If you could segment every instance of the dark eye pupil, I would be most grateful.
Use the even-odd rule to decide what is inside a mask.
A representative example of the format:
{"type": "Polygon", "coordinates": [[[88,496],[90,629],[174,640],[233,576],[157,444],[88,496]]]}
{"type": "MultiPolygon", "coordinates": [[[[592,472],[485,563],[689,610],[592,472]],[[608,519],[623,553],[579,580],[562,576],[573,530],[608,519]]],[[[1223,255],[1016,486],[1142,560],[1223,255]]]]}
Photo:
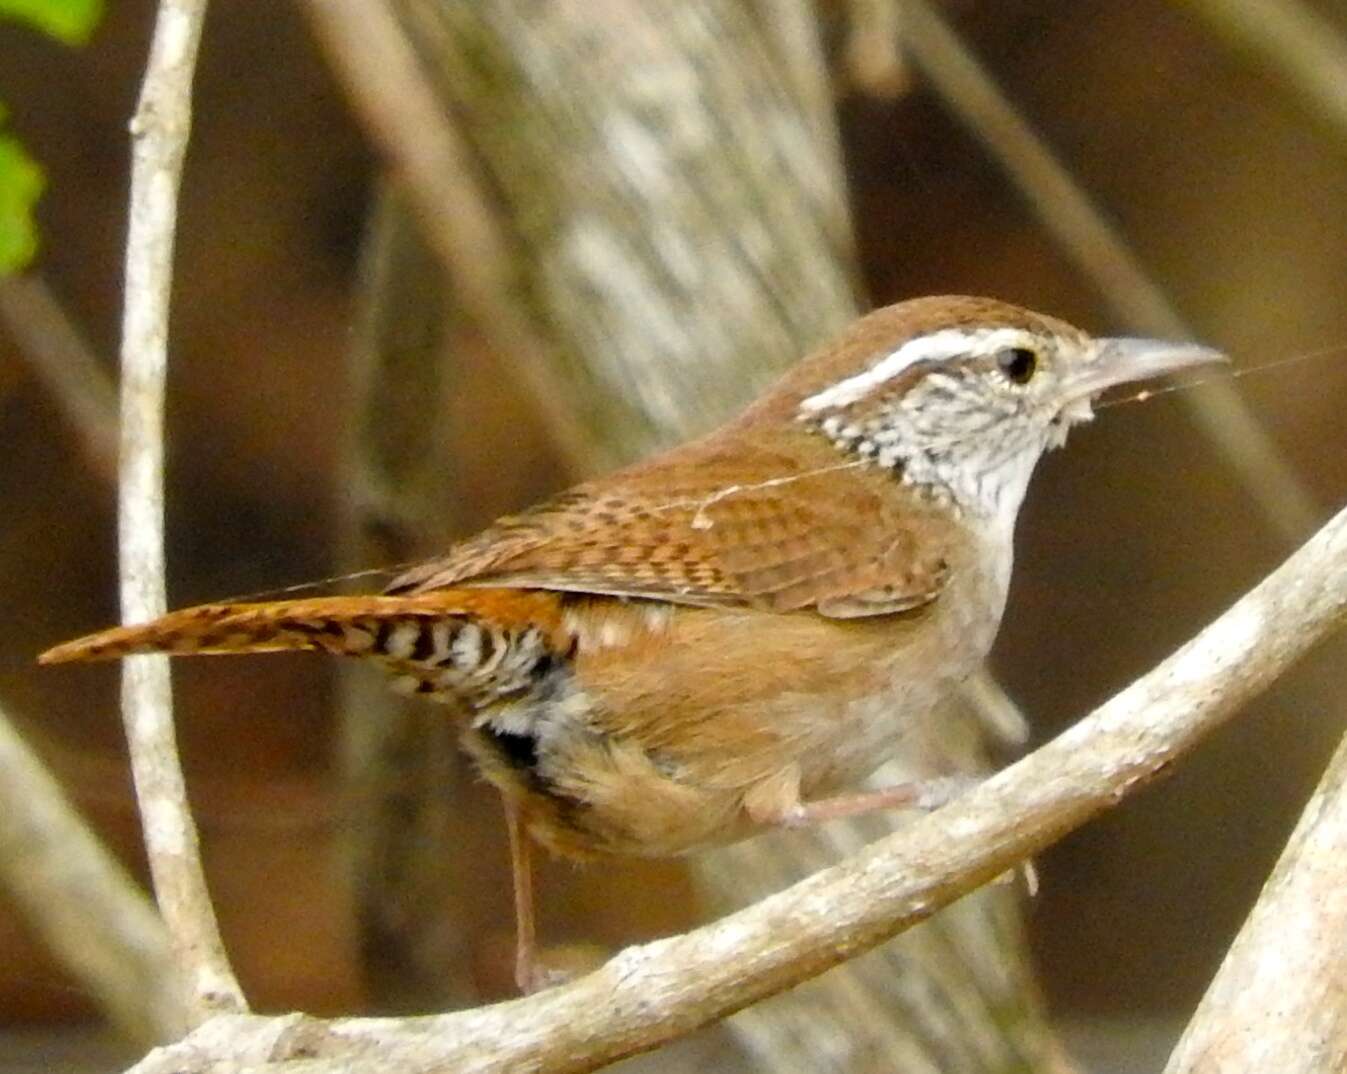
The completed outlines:
{"type": "Polygon", "coordinates": [[[1037,367],[1037,354],[1028,348],[1011,348],[1001,352],[998,356],[999,369],[1015,384],[1025,384],[1033,377],[1037,367]]]}

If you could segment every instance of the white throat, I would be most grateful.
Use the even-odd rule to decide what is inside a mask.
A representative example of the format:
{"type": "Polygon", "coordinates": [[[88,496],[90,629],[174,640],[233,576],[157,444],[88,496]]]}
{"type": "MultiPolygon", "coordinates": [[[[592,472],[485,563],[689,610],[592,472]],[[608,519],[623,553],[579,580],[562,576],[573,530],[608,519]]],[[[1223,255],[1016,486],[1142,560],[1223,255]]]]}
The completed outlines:
{"type": "Polygon", "coordinates": [[[950,374],[935,372],[898,399],[883,399],[866,408],[851,406],[822,414],[817,413],[817,396],[803,402],[797,417],[826,437],[840,450],[890,471],[903,483],[947,504],[970,522],[980,523],[991,533],[1009,536],[1037,461],[1048,447],[1063,437],[1059,431],[1019,419],[1012,411],[990,408],[974,389],[950,374]]]}

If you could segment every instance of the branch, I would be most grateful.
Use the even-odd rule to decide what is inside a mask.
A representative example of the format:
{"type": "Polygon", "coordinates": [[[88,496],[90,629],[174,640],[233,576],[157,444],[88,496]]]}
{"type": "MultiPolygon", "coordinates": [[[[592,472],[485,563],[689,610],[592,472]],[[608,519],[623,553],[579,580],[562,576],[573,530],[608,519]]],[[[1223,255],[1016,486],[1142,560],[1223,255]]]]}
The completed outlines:
{"type": "Polygon", "coordinates": [[[0,278],[0,315],[35,373],[59,404],[77,435],[85,456],[94,472],[112,484],[117,474],[117,392],[113,378],[83,338],[44,280],[35,275],[0,278]]]}
{"type": "Polygon", "coordinates": [[[1329,1074],[1347,1069],[1347,907],[1347,741],[1345,737],[1310,800],[1279,861],[1165,1069],[1166,1074],[1206,1074],[1217,1071],[1275,1071],[1279,1074],[1329,1074]]]}
{"type": "Polygon", "coordinates": [[[1231,45],[1264,63],[1299,95],[1315,116],[1329,123],[1340,139],[1347,140],[1347,45],[1338,26],[1300,0],[1184,0],[1185,5],[1231,45]]]}
{"type": "MultiPolygon", "coordinates": [[[[190,127],[191,84],[206,0],[161,0],[140,100],[132,125],[132,166],[122,350],[119,536],[122,619],[129,623],[152,619],[166,612],[163,532],[163,431],[168,322],[177,195],[190,127]]],[[[169,930],[192,1021],[199,1021],[215,1011],[241,1009],[246,1006],[221,942],[202,871],[196,828],[190,813],[174,733],[168,659],[163,656],[137,656],[123,662],[122,701],[132,767],[156,897],[169,930]]]]}
{"type": "Polygon", "coordinates": [[[1345,509],[1267,579],[1174,654],[1059,737],[940,810],[756,905],[691,933],[624,950],[594,974],[541,994],[481,1009],[423,1018],[335,1020],[228,1018],[207,1025],[176,1046],[158,1050],[133,1069],[135,1074],[188,1074],[262,1068],[287,1074],[338,1074],[358,1058],[362,1074],[413,1069],[421,1073],[529,1071],[538,1074],[581,1072],[666,1042],[870,949],[1008,869],[1139,789],[1224,722],[1329,632],[1347,613],[1347,514],[1345,509]]]}
{"type": "MultiPolygon", "coordinates": [[[[995,82],[927,0],[903,0],[903,45],[945,102],[986,147],[1066,253],[1092,281],[1120,319],[1135,330],[1170,338],[1193,338],[1194,334],[1104,215],[1028,123],[1016,111],[995,82]]],[[[1189,407],[1204,433],[1240,476],[1248,495],[1260,506],[1271,526],[1291,544],[1311,530],[1320,514],[1310,493],[1230,382],[1212,381],[1200,392],[1184,392],[1180,398],[1189,407]]]]}
{"type": "Polygon", "coordinates": [[[4,710],[0,708],[0,878],[54,955],[95,997],[115,1027],[132,1041],[143,1044],[178,1039],[185,1027],[167,935],[159,916],[135,883],[74,810],[54,778],[18,734],[4,710]]]}
{"type": "Polygon", "coordinates": [[[897,97],[909,89],[913,79],[901,46],[902,24],[901,0],[848,0],[844,51],[845,71],[854,85],[861,91],[872,96],[883,98],[897,97]]]}

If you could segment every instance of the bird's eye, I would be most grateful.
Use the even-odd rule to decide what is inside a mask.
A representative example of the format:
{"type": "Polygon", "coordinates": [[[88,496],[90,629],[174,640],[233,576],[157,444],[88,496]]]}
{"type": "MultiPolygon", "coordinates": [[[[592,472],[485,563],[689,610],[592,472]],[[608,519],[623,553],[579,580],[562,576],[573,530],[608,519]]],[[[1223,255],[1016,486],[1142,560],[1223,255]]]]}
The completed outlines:
{"type": "Polygon", "coordinates": [[[1038,356],[1032,349],[1018,347],[1004,349],[998,353],[996,358],[999,369],[1010,381],[1018,385],[1025,385],[1031,380],[1038,368],[1038,356]]]}

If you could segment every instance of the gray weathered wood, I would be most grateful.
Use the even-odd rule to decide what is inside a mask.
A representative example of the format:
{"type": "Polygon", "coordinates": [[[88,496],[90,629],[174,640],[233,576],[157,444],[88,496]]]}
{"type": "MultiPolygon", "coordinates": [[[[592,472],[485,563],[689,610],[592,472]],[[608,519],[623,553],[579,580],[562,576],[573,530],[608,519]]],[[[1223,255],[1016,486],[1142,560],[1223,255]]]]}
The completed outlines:
{"type": "Polygon", "coordinates": [[[1166,1067],[1165,1074],[1221,1074],[1232,1071],[1275,1071],[1279,1074],[1337,1074],[1347,1067],[1347,856],[1347,742],[1343,740],[1311,798],[1280,859],[1166,1067]]]}

